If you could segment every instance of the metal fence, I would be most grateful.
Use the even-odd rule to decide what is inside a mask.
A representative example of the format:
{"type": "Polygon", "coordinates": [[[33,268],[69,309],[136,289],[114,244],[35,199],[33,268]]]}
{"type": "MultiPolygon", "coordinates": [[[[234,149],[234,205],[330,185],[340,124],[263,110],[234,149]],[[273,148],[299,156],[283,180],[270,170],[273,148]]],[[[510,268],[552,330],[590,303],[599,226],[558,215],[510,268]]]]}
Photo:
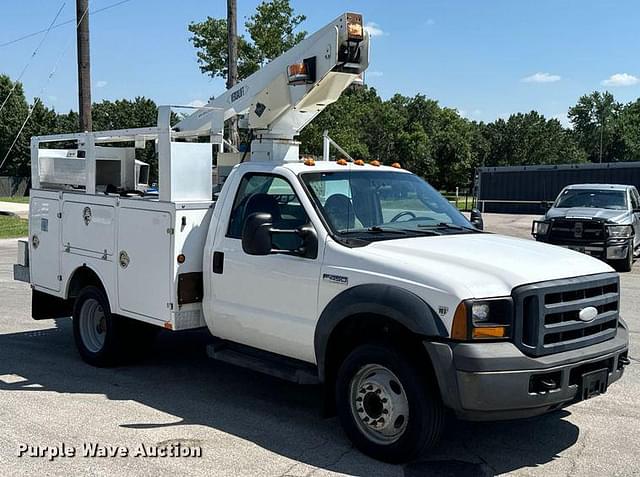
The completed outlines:
{"type": "Polygon", "coordinates": [[[29,178],[0,176],[0,197],[8,197],[17,196],[21,197],[26,195],[28,191],[29,187],[29,178]]]}
{"type": "Polygon", "coordinates": [[[475,186],[478,206],[481,211],[503,213],[542,214],[541,201],[554,201],[562,188],[570,184],[587,183],[626,184],[634,185],[640,189],[640,162],[620,162],[622,163],[581,164],[538,166],[484,167],[477,170],[475,186]]]}

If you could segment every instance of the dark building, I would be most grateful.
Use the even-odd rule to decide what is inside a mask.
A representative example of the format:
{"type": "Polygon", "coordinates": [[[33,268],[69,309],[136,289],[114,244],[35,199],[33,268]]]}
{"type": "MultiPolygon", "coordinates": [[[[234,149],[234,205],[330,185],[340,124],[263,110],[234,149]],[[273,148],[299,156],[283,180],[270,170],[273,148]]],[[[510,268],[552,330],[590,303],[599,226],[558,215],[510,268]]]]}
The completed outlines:
{"type": "Polygon", "coordinates": [[[629,184],[640,188],[640,162],[618,162],[620,163],[549,165],[515,166],[501,167],[482,167],[477,170],[475,188],[478,208],[485,212],[535,214],[542,213],[541,201],[554,201],[562,188],[571,184],[592,183],[629,184]]]}

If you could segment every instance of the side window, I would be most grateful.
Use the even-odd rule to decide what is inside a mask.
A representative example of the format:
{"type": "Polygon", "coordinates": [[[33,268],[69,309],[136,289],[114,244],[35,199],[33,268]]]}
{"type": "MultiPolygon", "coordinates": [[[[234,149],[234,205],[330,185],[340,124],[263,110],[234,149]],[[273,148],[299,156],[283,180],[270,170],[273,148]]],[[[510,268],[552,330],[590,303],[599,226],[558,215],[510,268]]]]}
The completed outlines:
{"type": "MultiPolygon", "coordinates": [[[[230,216],[229,226],[227,236],[233,238],[241,238],[245,222],[250,215],[261,212],[271,214],[274,227],[281,229],[295,229],[307,223],[309,219],[297,196],[288,181],[279,176],[263,174],[246,174],[242,179],[238,189],[230,216]]],[[[282,239],[274,235],[274,241],[282,239]]]]}
{"type": "Polygon", "coordinates": [[[636,210],[640,208],[640,195],[639,197],[638,192],[635,188],[631,190],[631,205],[633,210],[636,210]]]}

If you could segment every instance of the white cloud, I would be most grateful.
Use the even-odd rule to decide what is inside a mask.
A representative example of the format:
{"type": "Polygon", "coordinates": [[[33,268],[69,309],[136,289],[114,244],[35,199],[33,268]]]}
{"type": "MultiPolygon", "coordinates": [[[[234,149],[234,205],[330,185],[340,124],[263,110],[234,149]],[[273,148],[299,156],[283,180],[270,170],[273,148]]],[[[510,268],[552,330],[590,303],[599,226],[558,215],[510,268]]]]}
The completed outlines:
{"type": "Polygon", "coordinates": [[[612,75],[607,79],[602,81],[601,84],[605,86],[614,86],[612,87],[621,86],[632,86],[640,83],[640,79],[638,77],[625,73],[618,73],[612,75]]]}
{"type": "Polygon", "coordinates": [[[427,26],[431,26],[435,25],[436,21],[432,18],[430,18],[426,20],[425,25],[427,26]]]}
{"type": "Polygon", "coordinates": [[[108,85],[108,82],[104,80],[100,80],[96,82],[96,87],[98,88],[102,88],[108,85]]]}
{"type": "Polygon", "coordinates": [[[522,79],[522,82],[531,83],[549,83],[556,82],[561,80],[561,76],[542,72],[538,72],[522,79]]]}
{"type": "Polygon", "coordinates": [[[368,22],[364,27],[371,37],[375,37],[388,35],[388,33],[384,32],[377,23],[373,22],[368,22]]]}
{"type": "Polygon", "coordinates": [[[189,106],[199,108],[204,106],[208,103],[206,101],[199,99],[195,99],[187,104],[187,106],[189,106]]]}
{"type": "Polygon", "coordinates": [[[364,74],[369,77],[382,77],[384,73],[380,71],[368,71],[364,74]]]}

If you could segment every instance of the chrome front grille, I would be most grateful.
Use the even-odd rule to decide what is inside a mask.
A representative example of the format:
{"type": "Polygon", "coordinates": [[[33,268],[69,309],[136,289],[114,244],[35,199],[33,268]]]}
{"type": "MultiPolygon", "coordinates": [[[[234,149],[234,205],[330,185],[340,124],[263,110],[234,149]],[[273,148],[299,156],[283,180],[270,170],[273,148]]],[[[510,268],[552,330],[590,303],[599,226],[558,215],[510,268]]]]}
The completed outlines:
{"type": "Polygon", "coordinates": [[[617,330],[619,315],[619,276],[614,273],[603,274],[537,283],[516,288],[513,293],[516,313],[515,328],[515,344],[525,353],[534,356],[541,356],[587,346],[613,338],[617,330]],[[597,312],[596,317],[588,321],[580,319],[580,311],[592,306],[597,312]]]}

